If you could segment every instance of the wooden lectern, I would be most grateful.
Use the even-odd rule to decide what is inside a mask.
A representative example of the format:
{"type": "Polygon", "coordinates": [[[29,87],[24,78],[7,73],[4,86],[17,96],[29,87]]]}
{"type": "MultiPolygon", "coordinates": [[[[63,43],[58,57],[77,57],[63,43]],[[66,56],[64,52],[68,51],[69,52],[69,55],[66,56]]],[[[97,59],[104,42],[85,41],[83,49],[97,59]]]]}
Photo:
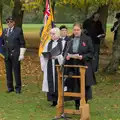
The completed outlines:
{"type": "MultiPolygon", "coordinates": [[[[72,65],[64,65],[64,69],[66,67],[72,67],[79,68],[80,70],[80,76],[70,76],[73,78],[79,78],[80,80],[80,93],[65,92],[62,90],[64,90],[62,84],[62,71],[60,69],[60,65],[56,65],[58,74],[58,103],[56,109],[57,107],[56,120],[58,117],[59,119],[63,111],[62,110],[64,109],[64,114],[76,114],[80,115],[80,120],[90,120],[90,117],[89,104],[86,103],[85,96],[85,72],[87,67],[86,66],[72,65]],[[79,97],[81,98],[80,102],[80,106],[79,110],[77,110],[65,109],[63,107],[64,103],[62,103],[62,96],[63,98],[65,96],[79,97]],[[64,96],[63,95],[62,93],[64,92],[64,96]]],[[[68,75],[64,75],[64,78],[68,77],[68,75]]]]}

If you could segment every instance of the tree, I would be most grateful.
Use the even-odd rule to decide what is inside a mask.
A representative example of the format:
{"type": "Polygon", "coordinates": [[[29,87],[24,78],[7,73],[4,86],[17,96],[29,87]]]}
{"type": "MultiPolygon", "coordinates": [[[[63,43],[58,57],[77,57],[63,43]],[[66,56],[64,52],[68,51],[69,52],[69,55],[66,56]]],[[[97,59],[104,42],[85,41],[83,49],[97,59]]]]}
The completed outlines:
{"type": "Polygon", "coordinates": [[[2,1],[0,0],[0,16],[2,16],[2,1]]]}
{"type": "Polygon", "coordinates": [[[103,25],[103,27],[106,33],[106,25],[108,16],[108,12],[109,8],[115,8],[113,9],[119,8],[119,4],[120,4],[118,1],[119,0],[58,0],[59,3],[63,5],[65,4],[69,4],[74,7],[80,9],[84,9],[84,11],[83,11],[85,16],[84,18],[85,20],[89,10],[89,8],[94,6],[95,8],[96,6],[96,11],[99,11],[101,16],[101,20],[103,25]]]}
{"type": "Polygon", "coordinates": [[[76,18],[80,18],[76,21],[80,21],[81,17],[80,13],[84,13],[84,15],[82,19],[85,20],[88,14],[88,12],[90,5],[90,0],[58,0],[57,3],[57,5],[64,5],[62,6],[67,5],[72,5],[70,6],[74,9],[76,9],[76,10],[79,15],[80,16],[76,18]]]}
{"type": "Polygon", "coordinates": [[[100,19],[102,23],[103,27],[103,28],[106,34],[106,28],[108,15],[109,4],[105,4],[100,6],[99,5],[98,11],[100,14],[100,19]]]}
{"type": "MultiPolygon", "coordinates": [[[[10,0],[5,1],[7,0],[0,0],[0,14],[2,17],[2,19],[6,19],[7,16],[8,18],[8,14],[4,14],[4,9],[6,9],[6,5],[8,7],[9,6],[10,8],[10,0]]],[[[7,8],[6,12],[8,10],[7,8]]],[[[4,22],[4,21],[3,20],[3,22],[4,22]]]]}
{"type": "Polygon", "coordinates": [[[14,0],[14,7],[13,8],[12,15],[16,20],[16,26],[20,27],[21,29],[22,27],[22,23],[24,12],[24,10],[22,10],[22,4],[20,0],[14,0]]]}
{"type": "Polygon", "coordinates": [[[113,50],[112,57],[109,63],[104,70],[104,72],[111,73],[115,73],[118,69],[118,68],[120,61],[120,27],[119,25],[117,38],[113,46],[113,50]]]}
{"type": "MultiPolygon", "coordinates": [[[[34,15],[36,15],[35,19],[34,17],[34,22],[37,21],[39,20],[37,19],[41,19],[42,18],[41,13],[43,15],[45,4],[45,0],[21,0],[22,6],[22,10],[25,10],[23,11],[27,13],[34,12],[34,15]]],[[[40,20],[38,21],[40,22],[40,20]]]]}
{"type": "Polygon", "coordinates": [[[44,0],[20,0],[22,4],[22,10],[24,10],[30,12],[33,10],[37,9],[41,6],[45,4],[44,0]]]}

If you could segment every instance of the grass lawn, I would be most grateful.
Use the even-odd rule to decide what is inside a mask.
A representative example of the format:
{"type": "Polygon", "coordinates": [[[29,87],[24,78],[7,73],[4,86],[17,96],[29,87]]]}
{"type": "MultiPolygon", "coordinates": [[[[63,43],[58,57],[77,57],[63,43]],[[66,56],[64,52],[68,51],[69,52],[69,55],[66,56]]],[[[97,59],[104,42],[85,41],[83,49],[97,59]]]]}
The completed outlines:
{"type": "MultiPolygon", "coordinates": [[[[41,27],[44,25],[42,24],[23,24],[23,28],[24,32],[39,32],[41,27]]],[[[73,30],[72,29],[73,24],[72,26],[72,24],[64,24],[65,25],[69,28],[67,29],[71,29],[69,31],[73,30]]],[[[107,24],[108,29],[113,25],[111,24],[107,24]]],[[[57,24],[58,27],[62,25],[62,24],[57,24]]],[[[5,23],[3,26],[3,27],[7,27],[5,23]]]]}
{"type": "MultiPolygon", "coordinates": [[[[23,24],[23,27],[24,35],[27,45],[28,48],[38,48],[39,47],[40,39],[39,32],[40,34],[40,29],[42,26],[42,24],[23,24]]],[[[111,42],[113,39],[113,34],[110,30],[110,29],[112,25],[113,24],[108,24],[107,27],[107,31],[106,40],[107,42],[111,42]]],[[[72,24],[65,24],[68,28],[68,33],[71,34],[72,32],[72,24]]],[[[58,28],[61,24],[57,24],[58,28]]],[[[6,25],[3,25],[3,27],[6,27],[6,25]]]]}
{"type": "MultiPolygon", "coordinates": [[[[52,120],[52,119],[55,115],[55,108],[50,107],[50,103],[47,102],[45,94],[41,92],[41,87],[39,86],[39,82],[42,80],[38,81],[34,76],[27,76],[24,78],[24,82],[23,91],[21,95],[19,95],[15,93],[10,93],[12,94],[5,93],[5,89],[1,89],[0,92],[0,120],[52,120]]],[[[93,89],[93,100],[91,101],[89,101],[90,106],[91,120],[120,120],[120,82],[118,78],[110,79],[110,77],[106,77],[105,75],[100,75],[100,73],[97,77],[98,85],[94,86],[93,89]],[[115,84],[116,82],[116,86],[115,84]]],[[[74,103],[72,102],[69,102],[65,103],[65,106],[71,106],[71,108],[74,108],[74,103]]],[[[79,116],[72,116],[72,119],[69,120],[79,120],[79,116]]],[[[3,85],[1,82],[0,83],[3,85]]]]}
{"type": "MultiPolygon", "coordinates": [[[[22,79],[23,83],[22,94],[18,95],[19,94],[13,93],[9,94],[4,91],[6,91],[5,84],[5,78],[1,77],[0,78],[0,106],[0,120],[52,120],[54,117],[56,113],[56,109],[51,107],[50,106],[51,103],[47,102],[46,97],[46,95],[41,91],[42,79],[42,75],[40,71],[39,59],[36,52],[31,53],[27,54],[25,59],[22,63],[22,79]]],[[[97,85],[93,87],[93,100],[89,102],[90,106],[91,120],[120,120],[120,88],[120,76],[118,75],[106,75],[102,73],[98,73],[96,74],[97,80],[97,85]]],[[[69,107],[74,108],[74,102],[66,102],[64,107],[69,107]]],[[[79,120],[79,116],[71,116],[73,117],[72,118],[68,120],[79,120]]]]}
{"type": "MultiPolygon", "coordinates": [[[[39,59],[36,51],[35,53],[31,53],[27,54],[25,59],[22,64],[22,77],[23,85],[22,94],[19,95],[15,93],[8,94],[4,91],[6,91],[5,84],[5,78],[4,78],[0,76],[0,120],[51,120],[53,119],[56,113],[56,109],[51,107],[50,108],[50,104],[46,99],[46,95],[42,92],[41,91],[42,79],[42,75],[40,71],[39,59]],[[36,77],[39,76],[41,77],[36,77]]],[[[97,73],[96,77],[97,79],[97,85],[93,87],[93,100],[89,102],[90,106],[91,120],[120,120],[120,75],[106,75],[102,73],[97,73]]],[[[25,36],[26,41],[28,46],[33,47],[39,46],[39,30],[41,25],[27,24],[28,25],[23,25],[23,28],[25,36]]],[[[111,25],[108,25],[107,30],[107,36],[106,38],[108,42],[111,42],[113,35],[112,33],[111,35],[110,29],[111,25]]],[[[66,102],[64,107],[70,107],[74,108],[74,103],[72,102],[66,102]]],[[[79,116],[72,116],[72,119],[69,120],[79,120],[79,116]]],[[[68,25],[71,32],[72,24],[68,25]]]]}

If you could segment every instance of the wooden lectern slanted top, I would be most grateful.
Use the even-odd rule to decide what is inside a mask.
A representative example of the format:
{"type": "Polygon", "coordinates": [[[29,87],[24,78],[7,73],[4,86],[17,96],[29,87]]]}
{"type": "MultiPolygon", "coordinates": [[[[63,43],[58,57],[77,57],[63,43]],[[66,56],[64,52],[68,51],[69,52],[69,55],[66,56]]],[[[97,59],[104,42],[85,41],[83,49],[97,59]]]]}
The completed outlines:
{"type": "MultiPolygon", "coordinates": [[[[60,65],[56,65],[58,74],[58,103],[56,108],[57,108],[56,114],[56,118],[60,118],[60,115],[61,117],[63,106],[64,108],[62,101],[62,97],[65,97],[63,96],[79,97],[81,99],[80,102],[80,106],[79,110],[64,109],[64,113],[67,114],[76,114],[80,115],[80,120],[90,120],[90,117],[89,104],[86,103],[85,98],[85,72],[87,68],[87,66],[73,65],[64,65],[64,69],[66,67],[70,67],[79,68],[80,74],[79,76],[70,76],[74,79],[75,78],[79,78],[80,80],[80,93],[66,92],[62,91],[64,90],[62,84],[62,71],[60,70],[61,66],[60,65]],[[62,92],[64,92],[64,96],[62,94],[62,92]]],[[[66,77],[68,77],[68,75],[64,75],[64,79],[66,77]]]]}

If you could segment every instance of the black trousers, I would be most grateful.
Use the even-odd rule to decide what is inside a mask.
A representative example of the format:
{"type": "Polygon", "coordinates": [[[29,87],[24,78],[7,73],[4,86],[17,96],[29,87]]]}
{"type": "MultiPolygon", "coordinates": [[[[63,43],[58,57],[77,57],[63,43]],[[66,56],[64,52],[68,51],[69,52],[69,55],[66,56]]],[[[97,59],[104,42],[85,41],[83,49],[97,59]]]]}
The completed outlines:
{"type": "Polygon", "coordinates": [[[14,76],[16,84],[15,87],[16,91],[22,90],[21,89],[21,75],[20,70],[21,72],[20,67],[20,61],[18,61],[18,56],[11,56],[9,55],[7,59],[5,59],[6,72],[7,84],[8,90],[14,90],[13,81],[13,74],[14,72],[14,76]]]}
{"type": "MultiPolygon", "coordinates": [[[[86,104],[88,100],[92,99],[92,90],[91,86],[86,86],[85,89],[85,96],[86,104]]],[[[78,100],[75,100],[75,106],[80,106],[80,100],[76,99],[78,100]]]]}

